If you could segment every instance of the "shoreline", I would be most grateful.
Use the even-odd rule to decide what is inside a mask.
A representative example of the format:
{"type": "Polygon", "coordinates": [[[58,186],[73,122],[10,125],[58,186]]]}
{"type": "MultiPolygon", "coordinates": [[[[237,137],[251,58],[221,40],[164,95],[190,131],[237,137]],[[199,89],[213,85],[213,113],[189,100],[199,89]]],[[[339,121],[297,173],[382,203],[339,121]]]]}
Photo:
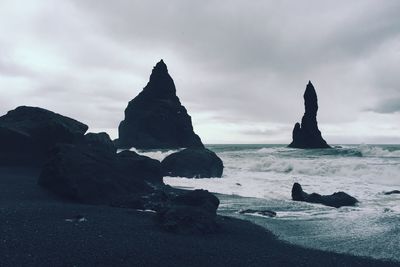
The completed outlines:
{"type": "Polygon", "coordinates": [[[119,208],[76,204],[55,199],[37,185],[38,169],[17,167],[0,167],[0,217],[1,223],[0,266],[160,266],[285,266],[400,266],[398,263],[305,248],[279,240],[272,232],[250,222],[229,217],[218,216],[218,221],[221,228],[218,233],[205,235],[185,235],[168,233],[156,226],[153,213],[119,208]],[[78,215],[84,216],[85,221],[66,221],[78,215]]]}

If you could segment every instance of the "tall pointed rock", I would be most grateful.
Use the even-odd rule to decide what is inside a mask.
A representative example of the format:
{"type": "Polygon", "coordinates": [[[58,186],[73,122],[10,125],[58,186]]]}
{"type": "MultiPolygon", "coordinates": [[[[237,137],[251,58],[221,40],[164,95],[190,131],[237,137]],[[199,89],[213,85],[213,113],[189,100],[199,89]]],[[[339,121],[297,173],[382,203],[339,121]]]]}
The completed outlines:
{"type": "Polygon", "coordinates": [[[202,148],[204,147],[199,136],[194,133],[191,118],[177,96],[174,82],[168,72],[166,65],[162,59],[153,69],[148,83],[141,93],[130,101],[125,111],[125,119],[119,124],[119,138],[115,144],[120,148],[128,148],[133,147],[143,149],[169,149],[186,147],[195,148],[202,148]]]}
{"type": "Polygon", "coordinates": [[[305,112],[301,123],[296,123],[293,130],[293,140],[289,147],[296,148],[331,148],[322,137],[320,130],[319,132],[316,116],[317,118],[318,104],[317,95],[314,87],[310,81],[308,82],[304,95],[305,112]]]}

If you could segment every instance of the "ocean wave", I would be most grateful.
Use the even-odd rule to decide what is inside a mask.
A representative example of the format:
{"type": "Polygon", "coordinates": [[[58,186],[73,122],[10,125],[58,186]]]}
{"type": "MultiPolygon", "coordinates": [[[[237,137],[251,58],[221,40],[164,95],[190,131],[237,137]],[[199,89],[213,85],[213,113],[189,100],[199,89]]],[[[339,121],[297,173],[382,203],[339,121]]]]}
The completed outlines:
{"type": "Polygon", "coordinates": [[[311,149],[309,150],[295,149],[283,147],[264,147],[259,149],[254,152],[261,155],[269,154],[271,155],[280,154],[281,156],[296,157],[307,157],[312,158],[324,156],[330,156],[335,157],[339,156],[348,157],[379,157],[400,158],[400,148],[397,146],[387,146],[365,145],[361,145],[357,146],[341,146],[335,147],[331,149],[311,149]]]}
{"type": "Polygon", "coordinates": [[[358,149],[364,157],[373,157],[396,158],[400,158],[400,149],[397,147],[392,146],[384,147],[378,146],[364,145],[360,145],[358,149]]]}

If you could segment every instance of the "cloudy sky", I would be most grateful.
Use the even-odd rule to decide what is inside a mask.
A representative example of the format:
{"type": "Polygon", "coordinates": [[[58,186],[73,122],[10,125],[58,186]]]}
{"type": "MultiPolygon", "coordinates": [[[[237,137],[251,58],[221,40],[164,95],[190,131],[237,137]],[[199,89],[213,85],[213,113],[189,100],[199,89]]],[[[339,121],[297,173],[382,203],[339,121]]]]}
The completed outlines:
{"type": "Polygon", "coordinates": [[[128,101],[137,95],[146,84],[153,66],[162,58],[166,63],[175,82],[178,95],[192,117],[195,130],[206,143],[290,143],[293,124],[301,119],[304,109],[302,96],[308,80],[312,81],[317,91],[320,109],[318,115],[319,126],[327,143],[400,143],[400,1],[355,0],[351,1],[237,1],[204,1],[171,0],[167,1],[91,0],[34,0],[30,1],[0,0],[0,114],[21,105],[40,106],[77,119],[88,124],[92,131],[106,130],[114,138],[128,101]]]}

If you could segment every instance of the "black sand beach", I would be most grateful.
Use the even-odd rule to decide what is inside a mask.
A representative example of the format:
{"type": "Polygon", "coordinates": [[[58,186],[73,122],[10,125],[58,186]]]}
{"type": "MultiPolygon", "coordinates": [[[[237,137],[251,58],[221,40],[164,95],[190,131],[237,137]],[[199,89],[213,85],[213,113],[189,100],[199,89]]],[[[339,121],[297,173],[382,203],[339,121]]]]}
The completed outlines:
{"type": "Polygon", "coordinates": [[[182,235],[165,232],[159,228],[155,222],[153,213],[101,206],[94,206],[63,202],[54,198],[37,185],[37,178],[40,171],[34,168],[0,167],[0,266],[154,266],[399,266],[399,264],[358,257],[302,248],[279,241],[269,232],[260,227],[245,221],[219,216],[220,232],[216,234],[202,235],[182,235]],[[79,215],[83,216],[86,220],[81,222],[65,220],[79,215]]]}

